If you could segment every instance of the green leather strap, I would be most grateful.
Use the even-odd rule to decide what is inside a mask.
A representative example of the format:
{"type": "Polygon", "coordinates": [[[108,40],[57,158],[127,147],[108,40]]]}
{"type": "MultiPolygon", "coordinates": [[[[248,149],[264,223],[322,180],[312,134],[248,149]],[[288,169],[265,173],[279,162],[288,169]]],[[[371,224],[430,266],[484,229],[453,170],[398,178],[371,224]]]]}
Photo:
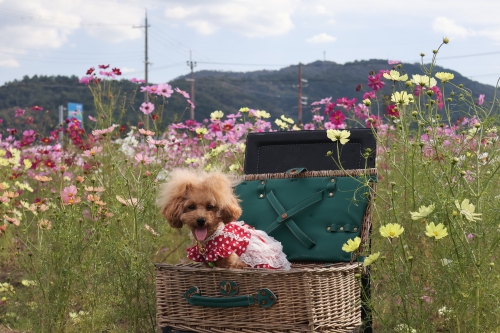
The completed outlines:
{"type": "Polygon", "coordinates": [[[297,239],[308,249],[312,248],[316,243],[306,235],[297,225],[291,218],[293,216],[309,206],[323,199],[323,191],[320,191],[300,202],[287,211],[285,209],[278,200],[275,195],[273,191],[270,191],[267,196],[267,198],[271,205],[278,214],[278,218],[265,229],[265,230],[269,235],[274,229],[278,228],[284,221],[285,224],[297,239]]]}
{"type": "Polygon", "coordinates": [[[192,286],[183,295],[189,304],[196,306],[200,306],[220,308],[247,307],[256,304],[263,308],[269,308],[276,302],[277,298],[272,291],[266,288],[261,289],[255,294],[231,297],[211,297],[201,296],[199,288],[192,286]]]}

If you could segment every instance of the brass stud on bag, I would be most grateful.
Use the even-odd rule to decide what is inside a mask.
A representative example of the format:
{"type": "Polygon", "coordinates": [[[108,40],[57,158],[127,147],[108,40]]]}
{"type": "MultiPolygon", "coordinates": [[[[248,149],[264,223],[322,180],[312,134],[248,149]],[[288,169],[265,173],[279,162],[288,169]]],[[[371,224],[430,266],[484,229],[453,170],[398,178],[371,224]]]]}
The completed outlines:
{"type": "Polygon", "coordinates": [[[265,181],[261,181],[261,184],[265,184],[265,181]]]}
{"type": "Polygon", "coordinates": [[[333,193],[329,193],[329,196],[332,197],[333,195],[333,193]]]}
{"type": "Polygon", "coordinates": [[[330,231],[331,229],[331,227],[327,227],[327,231],[330,231]]]}
{"type": "Polygon", "coordinates": [[[357,231],[358,228],[356,227],[352,230],[357,231]]]}
{"type": "Polygon", "coordinates": [[[341,231],[345,229],[342,227],[340,227],[339,230],[341,230],[341,231]]]}
{"type": "Polygon", "coordinates": [[[263,290],[261,293],[262,296],[265,296],[266,294],[265,290],[264,292],[263,290]]]}
{"type": "Polygon", "coordinates": [[[261,193],[259,197],[262,198],[265,196],[262,194],[261,193]]]}
{"type": "Polygon", "coordinates": [[[335,182],[335,179],[333,178],[332,177],[331,182],[335,182]]]}
{"type": "Polygon", "coordinates": [[[286,212],[285,214],[284,212],[281,216],[281,218],[285,219],[287,216],[286,212]]]}

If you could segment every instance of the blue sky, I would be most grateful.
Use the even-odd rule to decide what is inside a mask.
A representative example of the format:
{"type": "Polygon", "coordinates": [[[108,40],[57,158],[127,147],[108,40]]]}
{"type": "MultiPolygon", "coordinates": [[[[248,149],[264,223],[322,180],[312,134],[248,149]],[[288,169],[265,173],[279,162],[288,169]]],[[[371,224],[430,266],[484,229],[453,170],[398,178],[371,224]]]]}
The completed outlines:
{"type": "Polygon", "coordinates": [[[248,71],[262,69],[277,69],[301,62],[306,63],[325,59],[339,63],[371,59],[389,59],[412,63],[419,61],[422,51],[427,61],[446,35],[451,42],[441,49],[438,60],[439,65],[455,70],[472,79],[483,83],[495,85],[500,73],[500,21],[498,17],[500,1],[432,0],[411,1],[395,0],[362,0],[354,1],[320,0],[60,0],[0,0],[0,84],[29,75],[84,75],[87,68],[103,64],[121,68],[126,78],[144,78],[144,29],[133,27],[144,25],[144,15],[147,8],[149,24],[149,60],[151,64],[149,78],[151,82],[162,83],[189,72],[188,64],[190,50],[197,65],[195,70],[248,71]]]}

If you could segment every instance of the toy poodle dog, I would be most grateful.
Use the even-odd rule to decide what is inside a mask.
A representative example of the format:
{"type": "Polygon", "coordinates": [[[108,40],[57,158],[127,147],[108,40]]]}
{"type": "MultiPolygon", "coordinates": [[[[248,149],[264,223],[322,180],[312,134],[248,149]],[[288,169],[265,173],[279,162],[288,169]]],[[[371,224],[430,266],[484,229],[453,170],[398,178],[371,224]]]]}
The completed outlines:
{"type": "Polygon", "coordinates": [[[233,192],[232,183],[226,175],[220,172],[207,172],[178,169],[171,172],[169,181],[162,186],[157,203],[160,207],[162,214],[173,228],[180,228],[184,225],[189,229],[195,245],[187,249],[188,256],[192,261],[202,262],[211,267],[238,268],[250,267],[255,268],[290,269],[290,264],[282,250],[282,244],[262,231],[256,230],[242,222],[237,220],[241,215],[242,211],[233,192]]]}

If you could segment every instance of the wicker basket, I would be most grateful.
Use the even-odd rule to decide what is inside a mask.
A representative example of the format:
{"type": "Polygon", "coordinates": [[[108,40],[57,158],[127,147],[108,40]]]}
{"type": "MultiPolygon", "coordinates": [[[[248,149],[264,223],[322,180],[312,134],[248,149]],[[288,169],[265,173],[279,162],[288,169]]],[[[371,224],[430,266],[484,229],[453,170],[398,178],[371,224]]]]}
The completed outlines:
{"type": "Polygon", "coordinates": [[[218,332],[265,332],[286,333],[321,332],[351,332],[361,324],[360,282],[355,276],[359,264],[339,263],[337,264],[293,264],[292,269],[287,271],[256,269],[232,269],[206,268],[198,264],[173,265],[156,264],[157,323],[161,327],[171,326],[175,329],[207,333],[218,332]],[[202,297],[219,298],[252,295],[248,299],[253,300],[256,293],[264,288],[270,289],[277,299],[272,306],[265,308],[255,305],[244,307],[220,308],[191,305],[183,295],[192,287],[198,287],[202,297]],[[239,288],[236,296],[221,295],[221,281],[234,281],[239,288]]]}

